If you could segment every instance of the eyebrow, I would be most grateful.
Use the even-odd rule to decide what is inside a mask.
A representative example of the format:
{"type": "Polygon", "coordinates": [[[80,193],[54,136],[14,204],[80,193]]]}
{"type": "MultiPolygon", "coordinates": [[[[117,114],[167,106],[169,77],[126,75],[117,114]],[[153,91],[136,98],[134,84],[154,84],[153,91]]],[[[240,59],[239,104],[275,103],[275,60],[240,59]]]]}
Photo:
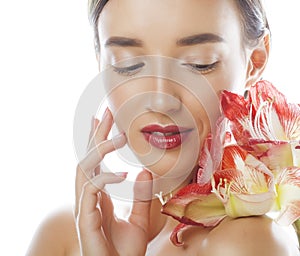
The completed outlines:
{"type": "Polygon", "coordinates": [[[215,34],[209,33],[204,33],[202,34],[198,34],[190,36],[177,40],[176,44],[179,46],[187,46],[199,44],[211,43],[215,43],[224,42],[225,40],[220,36],[215,34]]]}
{"type": "MultiPolygon", "coordinates": [[[[225,40],[220,36],[215,34],[209,33],[204,33],[202,34],[198,34],[182,38],[178,40],[177,39],[176,45],[181,46],[189,46],[198,44],[213,43],[224,42],[225,40]]],[[[110,37],[105,43],[105,47],[115,46],[124,47],[141,47],[143,46],[143,42],[141,40],[132,38],[113,36],[115,37],[110,37]]]]}
{"type": "Polygon", "coordinates": [[[106,47],[112,46],[129,47],[141,47],[143,46],[143,42],[141,40],[137,39],[130,38],[124,37],[111,37],[106,41],[105,46],[106,47]]]}

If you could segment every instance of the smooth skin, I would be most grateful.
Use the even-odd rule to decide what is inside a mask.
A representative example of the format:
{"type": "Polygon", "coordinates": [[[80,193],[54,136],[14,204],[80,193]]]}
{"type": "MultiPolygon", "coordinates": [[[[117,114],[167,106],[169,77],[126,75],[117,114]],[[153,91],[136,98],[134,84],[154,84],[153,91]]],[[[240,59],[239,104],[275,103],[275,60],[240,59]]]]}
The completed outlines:
{"type": "MultiPolygon", "coordinates": [[[[221,255],[236,256],[253,256],[253,254],[271,256],[298,255],[296,238],[291,229],[280,227],[267,217],[254,217],[235,219],[227,219],[214,229],[195,227],[183,233],[182,238],[185,242],[184,246],[179,248],[172,245],[169,239],[170,233],[178,223],[173,219],[158,214],[160,207],[158,200],[150,202],[136,202],[128,222],[121,222],[111,215],[113,210],[109,196],[101,192],[101,198],[96,195],[100,191],[88,181],[78,165],[76,184],[80,191],[76,193],[75,219],[72,209],[62,210],[46,219],[37,232],[27,253],[32,256],[43,255],[68,255],[72,256],[79,255],[145,255],[146,246],[149,241],[148,255],[187,255],[216,256],[221,255]],[[153,240],[153,230],[158,233],[153,240]],[[101,209],[96,208],[98,199],[101,209]]],[[[106,142],[97,147],[103,153],[112,149],[111,142],[104,140],[112,122],[111,113],[101,122],[96,131],[96,136],[106,142]],[[103,138],[100,134],[104,134],[103,138]]],[[[121,182],[123,177],[108,175],[94,181],[99,186],[103,186],[104,182],[114,183],[121,182]]],[[[139,175],[138,180],[151,179],[151,175],[145,171],[139,175]]],[[[142,189],[137,186],[135,192],[139,195],[147,190],[143,187],[142,189]]],[[[84,161],[93,162],[88,157],[84,161]]],[[[147,191],[151,192],[151,187],[147,191]]]]}
{"type": "MultiPolygon", "coordinates": [[[[148,181],[141,187],[137,181],[134,189],[135,198],[128,222],[114,217],[112,203],[104,188],[106,184],[121,183],[126,177],[126,173],[108,174],[101,172],[98,167],[105,155],[129,143],[137,155],[148,145],[139,131],[147,119],[151,123],[169,124],[172,120],[170,115],[181,116],[181,104],[188,108],[196,124],[196,135],[202,140],[210,130],[209,124],[205,111],[199,102],[192,98],[180,86],[169,86],[168,82],[148,79],[143,81],[134,81],[119,87],[110,98],[110,110],[107,110],[101,122],[94,120],[91,129],[90,144],[86,158],[78,164],[76,179],[76,200],[74,212],[70,209],[51,215],[39,228],[26,255],[34,256],[39,255],[110,255],[156,255],[243,256],[261,255],[268,256],[298,255],[297,239],[291,227],[287,228],[280,227],[267,217],[254,217],[234,219],[227,218],[215,228],[194,227],[183,232],[184,247],[176,247],[169,241],[169,235],[178,223],[174,220],[160,213],[161,205],[158,199],[144,200],[152,195],[156,177],[164,174],[177,163],[179,154],[189,154],[194,149],[179,148],[165,153],[162,159],[152,166],[147,166],[137,177],[138,181],[148,181]],[[120,110],[129,95],[137,95],[145,91],[154,91],[158,92],[147,105],[147,110],[142,104],[126,111],[144,114],[129,122],[125,119],[129,114],[124,111],[122,116],[114,120],[113,114],[120,110]],[[112,141],[106,139],[114,121],[122,133],[112,141]],[[172,101],[160,101],[163,93],[178,98],[177,105],[172,101]]],[[[238,11],[233,0],[220,1],[216,0],[110,0],[100,16],[99,31],[101,48],[100,71],[122,59],[146,55],[166,56],[179,59],[186,64],[191,63],[207,65],[217,62],[213,69],[199,72],[199,76],[204,75],[217,94],[222,90],[241,91],[259,79],[265,67],[269,52],[269,39],[268,32],[257,46],[251,49],[244,46],[238,11]],[[177,43],[180,39],[203,33],[212,33],[220,36],[225,40],[220,43],[191,44],[180,47],[177,43]],[[122,37],[139,40],[142,45],[126,47],[117,44],[106,46],[107,40],[113,37],[122,37]]],[[[156,184],[163,190],[163,184],[156,184]]],[[[181,187],[189,181],[185,180],[181,187]]]]}

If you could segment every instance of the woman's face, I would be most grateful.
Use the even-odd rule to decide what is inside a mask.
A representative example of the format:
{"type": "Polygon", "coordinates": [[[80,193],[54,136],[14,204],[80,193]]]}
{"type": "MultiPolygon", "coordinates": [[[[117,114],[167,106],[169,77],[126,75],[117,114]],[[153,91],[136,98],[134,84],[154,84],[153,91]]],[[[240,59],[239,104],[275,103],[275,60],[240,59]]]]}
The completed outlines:
{"type": "Polygon", "coordinates": [[[217,96],[221,90],[243,91],[247,77],[248,57],[244,48],[239,12],[233,0],[110,0],[103,9],[99,21],[99,32],[101,53],[100,60],[100,66],[101,72],[113,65],[116,75],[130,80],[116,87],[109,95],[110,106],[119,130],[124,131],[128,139],[128,144],[143,164],[152,172],[160,176],[169,176],[178,177],[186,175],[196,166],[200,149],[207,134],[212,130],[215,119],[211,115],[211,109],[218,109],[217,96]],[[148,68],[159,74],[167,74],[164,78],[152,76],[139,77],[139,73],[148,68]],[[199,87],[190,85],[188,81],[194,81],[199,79],[199,87]],[[172,73],[172,64],[176,72],[172,73]],[[128,60],[122,64],[117,62],[128,60]],[[210,89],[214,94],[207,93],[210,89]]]}

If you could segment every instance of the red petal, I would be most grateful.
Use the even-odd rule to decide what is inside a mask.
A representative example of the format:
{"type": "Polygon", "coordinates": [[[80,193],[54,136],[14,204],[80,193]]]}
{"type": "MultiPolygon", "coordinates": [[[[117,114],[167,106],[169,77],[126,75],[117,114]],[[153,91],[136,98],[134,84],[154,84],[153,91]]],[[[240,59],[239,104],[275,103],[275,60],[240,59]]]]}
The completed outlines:
{"type": "Polygon", "coordinates": [[[238,119],[242,119],[249,114],[248,102],[245,100],[243,96],[224,90],[221,95],[221,106],[224,114],[228,119],[232,121],[238,119]]]}
{"type": "Polygon", "coordinates": [[[179,241],[178,234],[182,231],[188,227],[189,226],[183,223],[181,223],[177,225],[171,234],[170,237],[171,242],[176,246],[179,246],[180,247],[184,245],[184,243],[179,241]]]}
{"type": "MultiPolygon", "coordinates": [[[[224,114],[231,122],[231,126],[233,134],[239,145],[243,146],[247,150],[254,150],[249,141],[252,137],[249,128],[252,126],[257,127],[254,123],[255,117],[260,121],[260,129],[262,134],[268,138],[271,129],[275,134],[271,133],[278,141],[286,138],[291,141],[300,139],[300,108],[298,104],[288,104],[285,96],[280,92],[268,81],[259,81],[256,85],[250,88],[248,100],[246,100],[240,95],[224,91],[221,97],[221,104],[224,114]],[[260,116],[255,116],[258,110],[265,102],[269,102],[273,109],[273,113],[270,109],[266,112],[262,111],[260,116]],[[265,118],[271,118],[273,114],[273,118],[278,117],[278,122],[270,123],[266,124],[263,120],[265,118]],[[250,119],[250,108],[252,112],[252,115],[250,119]],[[265,127],[269,125],[273,125],[273,127],[265,127]],[[276,126],[279,125],[284,129],[283,130],[279,127],[276,126]],[[283,136],[282,132],[286,135],[283,136]]],[[[265,140],[265,138],[252,138],[258,140],[260,139],[265,140]]]]}
{"type": "Polygon", "coordinates": [[[285,95],[280,92],[277,89],[273,84],[267,81],[263,80],[256,82],[255,86],[252,86],[249,91],[249,97],[251,101],[255,108],[256,109],[264,102],[266,101],[273,102],[273,105],[277,112],[279,116],[282,115],[286,112],[287,101],[285,95]]]}
{"type": "Polygon", "coordinates": [[[214,175],[215,183],[218,184],[223,180],[223,182],[226,178],[227,182],[238,180],[243,180],[243,176],[242,172],[236,169],[226,169],[228,170],[223,170],[217,171],[214,175]]]}
{"type": "Polygon", "coordinates": [[[250,105],[247,99],[246,101],[243,96],[226,91],[223,91],[221,95],[221,104],[222,110],[226,118],[227,118],[231,121],[230,126],[233,134],[239,145],[244,145],[244,146],[248,145],[248,138],[250,138],[251,137],[249,131],[244,127],[243,123],[246,118],[249,118],[250,112],[250,105]]]}
{"type": "Polygon", "coordinates": [[[243,159],[241,160],[245,160],[248,153],[243,149],[240,147],[236,145],[231,145],[226,147],[225,146],[222,162],[222,169],[236,169],[235,161],[236,157],[239,157],[243,159]]]}
{"type": "Polygon", "coordinates": [[[209,183],[200,185],[196,183],[192,183],[184,187],[177,192],[173,197],[174,198],[178,198],[186,196],[195,195],[207,195],[211,193],[211,184],[209,183]]]}
{"type": "Polygon", "coordinates": [[[250,100],[254,106],[255,110],[265,101],[273,102],[273,106],[278,116],[280,122],[289,140],[294,140],[299,139],[300,133],[300,108],[298,104],[288,104],[285,95],[278,91],[275,86],[273,86],[270,82],[266,81],[259,81],[256,85],[251,88],[249,92],[250,100]]]}

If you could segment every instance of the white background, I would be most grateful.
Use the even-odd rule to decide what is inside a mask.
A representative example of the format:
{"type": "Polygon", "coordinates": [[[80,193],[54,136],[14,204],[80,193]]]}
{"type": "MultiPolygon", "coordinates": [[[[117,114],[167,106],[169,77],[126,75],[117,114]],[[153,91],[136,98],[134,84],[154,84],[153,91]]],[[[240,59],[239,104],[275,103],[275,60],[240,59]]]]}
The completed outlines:
{"type": "MultiPolygon", "coordinates": [[[[73,118],[78,98],[89,82],[97,73],[97,65],[94,57],[92,33],[87,20],[86,1],[62,0],[41,1],[35,0],[9,0],[0,2],[0,116],[1,120],[0,131],[1,169],[0,190],[0,255],[24,255],[35,230],[42,219],[50,213],[63,206],[71,205],[73,201],[73,188],[76,160],[73,148],[72,133],[73,118]]],[[[280,1],[268,0],[268,10],[273,36],[272,55],[266,77],[289,96],[291,100],[300,102],[299,92],[300,84],[298,77],[300,56],[299,43],[299,1],[295,0],[280,1]]]]}

